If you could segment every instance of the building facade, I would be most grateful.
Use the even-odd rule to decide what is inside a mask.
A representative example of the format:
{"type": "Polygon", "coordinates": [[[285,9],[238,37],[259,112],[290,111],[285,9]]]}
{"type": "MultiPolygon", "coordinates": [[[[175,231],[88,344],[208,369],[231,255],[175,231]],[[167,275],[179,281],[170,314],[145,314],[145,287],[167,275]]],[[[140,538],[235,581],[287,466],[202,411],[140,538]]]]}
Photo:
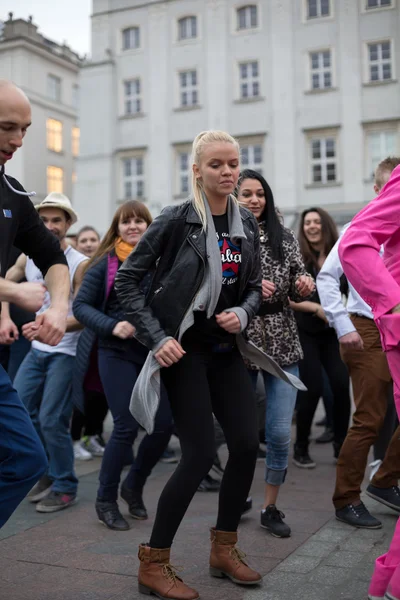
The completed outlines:
{"type": "Polygon", "coordinates": [[[104,232],[117,205],[128,199],[141,199],[156,214],[167,204],[182,201],[190,192],[190,153],[192,140],[202,129],[217,128],[228,131],[239,140],[242,150],[242,165],[262,171],[273,189],[277,204],[290,225],[305,207],[321,206],[330,211],[339,223],[345,222],[373,196],[372,177],[377,161],[400,152],[400,0],[102,0],[93,0],[92,31],[92,59],[81,71],[81,151],[77,169],[76,203],[84,221],[93,222],[104,232]]]}
{"type": "Polygon", "coordinates": [[[17,178],[27,190],[37,191],[33,202],[39,202],[49,193],[53,191],[64,192],[72,201],[75,176],[75,164],[79,149],[80,132],[78,122],[79,71],[83,60],[65,45],[56,44],[41,35],[32,20],[14,19],[11,12],[8,21],[4,22],[0,39],[0,78],[11,80],[23,89],[32,104],[32,123],[23,145],[6,167],[7,173],[17,178]]]}

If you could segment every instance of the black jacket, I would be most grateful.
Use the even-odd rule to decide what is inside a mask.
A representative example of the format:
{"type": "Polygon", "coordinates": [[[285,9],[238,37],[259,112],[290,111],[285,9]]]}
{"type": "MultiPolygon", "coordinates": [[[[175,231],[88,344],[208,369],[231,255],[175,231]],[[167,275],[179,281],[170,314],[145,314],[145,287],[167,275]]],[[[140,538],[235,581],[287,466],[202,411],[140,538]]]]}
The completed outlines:
{"type": "MultiPolygon", "coordinates": [[[[181,323],[203,281],[206,261],[206,237],[199,217],[190,200],[180,205],[167,207],[155,220],[143,236],[135,251],[131,253],[118,272],[115,281],[115,288],[128,320],[136,327],[136,338],[151,350],[167,336],[176,337],[181,323]],[[158,263],[150,290],[145,299],[140,290],[140,283],[146,273],[158,263]]],[[[253,215],[246,209],[240,208],[246,238],[241,241],[242,258],[239,281],[239,306],[246,310],[250,321],[257,312],[262,298],[260,254],[258,225],[253,215]]]]}
{"type": "MultiPolygon", "coordinates": [[[[62,264],[67,265],[67,261],[56,237],[47,230],[32,203],[29,197],[20,195],[12,191],[7,185],[3,178],[4,166],[0,170],[0,276],[5,277],[13,245],[29,256],[33,260],[44,276],[50,267],[56,264],[62,264]]],[[[14,178],[7,176],[7,180],[15,189],[23,191],[22,186],[14,178]]]]}

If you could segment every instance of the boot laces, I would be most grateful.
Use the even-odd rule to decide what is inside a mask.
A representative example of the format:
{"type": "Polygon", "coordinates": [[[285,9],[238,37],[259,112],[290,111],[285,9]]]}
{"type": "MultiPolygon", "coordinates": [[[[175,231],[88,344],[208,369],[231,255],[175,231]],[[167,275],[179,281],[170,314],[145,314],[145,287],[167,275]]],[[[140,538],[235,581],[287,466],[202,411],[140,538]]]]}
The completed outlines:
{"type": "Polygon", "coordinates": [[[238,548],[236,546],[232,547],[229,553],[232,559],[236,562],[246,564],[244,560],[246,558],[246,554],[238,548]]]}
{"type": "Polygon", "coordinates": [[[167,578],[166,579],[170,581],[176,586],[178,581],[182,582],[182,579],[178,576],[177,571],[181,571],[183,569],[180,567],[176,567],[169,563],[163,565],[162,570],[163,575],[167,578]]]}

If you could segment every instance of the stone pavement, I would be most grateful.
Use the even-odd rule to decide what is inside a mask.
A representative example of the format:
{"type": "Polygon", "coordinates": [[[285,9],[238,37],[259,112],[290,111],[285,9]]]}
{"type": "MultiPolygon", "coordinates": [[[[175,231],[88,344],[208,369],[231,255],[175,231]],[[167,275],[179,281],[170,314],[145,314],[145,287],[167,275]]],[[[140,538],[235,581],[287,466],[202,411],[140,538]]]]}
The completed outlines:
{"type": "MultiPolygon", "coordinates": [[[[303,471],[291,465],[278,505],[292,528],[292,537],[285,540],[273,538],[259,527],[259,509],[263,496],[263,463],[258,464],[252,492],[255,509],[242,522],[240,529],[240,547],[246,551],[252,566],[260,571],[264,577],[263,586],[255,589],[239,588],[227,580],[211,579],[208,573],[208,528],[215,523],[217,494],[197,493],[179,532],[174,546],[172,563],[183,566],[185,581],[198,589],[203,600],[366,600],[369,580],[375,558],[387,550],[397,517],[382,505],[366,499],[367,504],[384,523],[383,529],[375,531],[356,530],[333,519],[331,500],[334,471],[331,446],[311,447],[312,454],[319,466],[313,471],[303,471]]],[[[93,506],[97,485],[99,463],[97,459],[77,466],[80,475],[79,504],[65,511],[51,515],[36,514],[33,506],[24,502],[12,518],[0,532],[0,598],[10,600],[135,600],[141,597],[137,590],[137,545],[148,540],[158,496],[175,465],[158,464],[146,487],[145,500],[150,516],[148,521],[133,523],[129,532],[111,532],[98,523],[93,506]]],[[[121,504],[122,512],[126,513],[126,506],[121,504]]]]}

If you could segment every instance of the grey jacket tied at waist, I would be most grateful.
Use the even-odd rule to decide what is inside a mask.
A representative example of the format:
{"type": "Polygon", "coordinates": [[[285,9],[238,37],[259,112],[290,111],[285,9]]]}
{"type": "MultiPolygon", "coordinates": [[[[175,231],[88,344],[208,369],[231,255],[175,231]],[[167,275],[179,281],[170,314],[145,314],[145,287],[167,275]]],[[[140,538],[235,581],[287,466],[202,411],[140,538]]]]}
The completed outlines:
{"type": "MultiPolygon", "coordinates": [[[[213,219],[208,203],[204,197],[207,217],[206,242],[206,249],[207,259],[202,283],[180,325],[178,339],[181,340],[184,334],[194,323],[194,311],[199,310],[206,310],[208,319],[213,316],[220,294],[222,285],[220,252],[213,219]]],[[[160,398],[160,366],[154,355],[172,336],[168,336],[159,342],[149,354],[134,387],[131,398],[130,409],[133,416],[149,434],[153,433],[155,416],[158,409],[160,398]]],[[[276,363],[252,344],[248,344],[242,335],[237,335],[238,349],[245,355],[250,352],[249,358],[254,361],[255,354],[260,367],[276,376],[280,377],[299,389],[305,389],[300,380],[293,376],[284,372],[276,363]]],[[[228,203],[228,222],[231,239],[246,239],[239,207],[231,197],[228,203]]],[[[236,313],[240,321],[242,331],[246,328],[248,321],[248,313],[241,307],[235,307],[227,310],[236,313]]]]}

